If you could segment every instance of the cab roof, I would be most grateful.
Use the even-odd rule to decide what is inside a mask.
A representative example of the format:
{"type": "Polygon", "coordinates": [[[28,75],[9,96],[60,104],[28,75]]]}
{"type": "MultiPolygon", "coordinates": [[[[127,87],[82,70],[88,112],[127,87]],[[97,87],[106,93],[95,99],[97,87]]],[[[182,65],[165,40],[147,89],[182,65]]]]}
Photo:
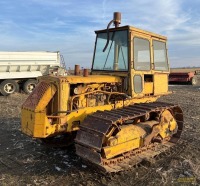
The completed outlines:
{"type": "MultiPolygon", "coordinates": [[[[125,30],[131,30],[129,31],[134,32],[147,35],[153,37],[159,38],[160,39],[167,40],[167,37],[151,32],[137,28],[132,26],[127,25],[125,26],[114,28],[110,28],[109,31],[125,30]]],[[[103,29],[105,30],[99,30],[95,31],[96,34],[101,33],[107,32],[107,29],[103,29]]]]}

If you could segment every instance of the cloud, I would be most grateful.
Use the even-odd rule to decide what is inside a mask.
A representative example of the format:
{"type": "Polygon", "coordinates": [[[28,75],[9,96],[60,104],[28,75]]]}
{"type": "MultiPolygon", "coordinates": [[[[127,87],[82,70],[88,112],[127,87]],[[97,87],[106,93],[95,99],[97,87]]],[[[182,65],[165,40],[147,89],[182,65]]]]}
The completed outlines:
{"type": "Polygon", "coordinates": [[[0,3],[0,29],[1,33],[0,37],[1,41],[0,46],[0,50],[15,50],[19,51],[36,50],[60,50],[64,55],[67,60],[67,65],[72,66],[76,63],[89,67],[91,63],[95,37],[94,30],[102,29],[106,28],[107,24],[112,18],[114,10],[122,12],[122,25],[130,24],[134,26],[161,34],[166,35],[169,40],[169,53],[171,57],[171,62],[172,66],[179,64],[182,66],[188,65],[188,59],[193,56],[192,63],[196,65],[200,58],[199,49],[200,51],[200,38],[199,40],[200,25],[198,7],[200,4],[197,0],[189,3],[185,0],[162,0],[158,1],[152,0],[135,1],[137,0],[121,1],[108,0],[98,1],[87,0],[83,1],[74,0],[69,1],[63,0],[52,1],[46,0],[18,0],[14,1],[8,0],[2,0],[0,3]],[[198,49],[194,51],[194,46],[198,49]],[[184,57],[182,56],[184,51],[184,57]],[[178,62],[182,60],[182,63],[178,62]]]}

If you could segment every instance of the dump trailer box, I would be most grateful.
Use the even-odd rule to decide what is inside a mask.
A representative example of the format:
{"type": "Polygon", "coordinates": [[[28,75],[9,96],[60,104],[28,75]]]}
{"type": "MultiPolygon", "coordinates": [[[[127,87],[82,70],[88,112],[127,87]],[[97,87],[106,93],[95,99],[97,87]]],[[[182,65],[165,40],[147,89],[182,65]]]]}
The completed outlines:
{"type": "Polygon", "coordinates": [[[0,52],[0,79],[7,79],[28,78],[32,78],[48,74],[51,67],[59,67],[60,65],[60,56],[59,52],[0,52]]]}
{"type": "Polygon", "coordinates": [[[37,82],[36,79],[37,77],[54,73],[55,75],[61,68],[61,60],[60,53],[58,52],[0,52],[0,90],[1,94],[6,95],[8,95],[18,91],[21,87],[26,93],[31,93],[32,91],[35,87],[37,82]]]}

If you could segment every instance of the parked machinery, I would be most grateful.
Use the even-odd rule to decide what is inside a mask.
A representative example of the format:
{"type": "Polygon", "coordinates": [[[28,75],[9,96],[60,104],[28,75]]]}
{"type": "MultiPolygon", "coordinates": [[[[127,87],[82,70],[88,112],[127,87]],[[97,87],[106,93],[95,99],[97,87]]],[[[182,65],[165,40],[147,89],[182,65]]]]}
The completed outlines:
{"type": "Polygon", "coordinates": [[[200,86],[200,70],[186,69],[187,70],[183,69],[174,69],[177,71],[173,72],[175,71],[170,72],[169,77],[169,83],[188,83],[193,85],[194,86],[200,86]]]}
{"type": "Polygon", "coordinates": [[[37,77],[50,74],[56,74],[60,73],[64,74],[66,70],[65,71],[64,61],[62,55],[61,56],[59,52],[0,52],[0,93],[5,96],[17,92],[21,89],[26,93],[29,94],[32,92],[35,87],[37,83],[37,77]]]}
{"type": "Polygon", "coordinates": [[[159,97],[168,94],[168,80],[169,68],[166,43],[167,39],[166,37],[129,26],[118,27],[121,21],[119,13],[114,13],[114,18],[109,24],[107,29],[96,31],[96,40],[93,61],[90,76],[85,69],[83,76],[79,76],[79,69],[76,67],[74,76],[60,77],[41,77],[39,84],[22,106],[22,132],[32,137],[55,142],[60,137],[67,144],[75,139],[76,153],[83,158],[109,172],[114,172],[126,169],[128,167],[132,166],[145,159],[151,158],[174,145],[180,137],[183,126],[183,116],[181,108],[178,105],[161,102],[155,102],[159,97]],[[116,28],[108,28],[113,22],[116,28]]]}

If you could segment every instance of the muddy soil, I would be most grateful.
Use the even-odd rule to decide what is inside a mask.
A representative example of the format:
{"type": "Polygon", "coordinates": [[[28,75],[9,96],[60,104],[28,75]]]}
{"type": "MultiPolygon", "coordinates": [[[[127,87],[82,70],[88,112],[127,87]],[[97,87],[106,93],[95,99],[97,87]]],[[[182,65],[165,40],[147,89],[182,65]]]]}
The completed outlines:
{"type": "Polygon", "coordinates": [[[184,112],[184,116],[185,124],[182,139],[183,143],[177,144],[177,151],[165,154],[164,154],[154,163],[150,164],[145,162],[142,164],[123,172],[112,174],[101,174],[98,169],[92,167],[78,157],[75,153],[75,149],[73,145],[68,148],[50,148],[43,145],[41,143],[22,134],[20,130],[20,109],[21,105],[27,96],[23,94],[15,94],[8,97],[0,96],[0,185],[25,185],[29,186],[34,185],[81,185],[79,186],[107,185],[111,186],[118,185],[126,186],[124,185],[167,185],[200,185],[200,88],[188,85],[184,86],[170,86],[170,90],[174,93],[159,99],[162,101],[177,103],[181,106],[184,112]]]}

